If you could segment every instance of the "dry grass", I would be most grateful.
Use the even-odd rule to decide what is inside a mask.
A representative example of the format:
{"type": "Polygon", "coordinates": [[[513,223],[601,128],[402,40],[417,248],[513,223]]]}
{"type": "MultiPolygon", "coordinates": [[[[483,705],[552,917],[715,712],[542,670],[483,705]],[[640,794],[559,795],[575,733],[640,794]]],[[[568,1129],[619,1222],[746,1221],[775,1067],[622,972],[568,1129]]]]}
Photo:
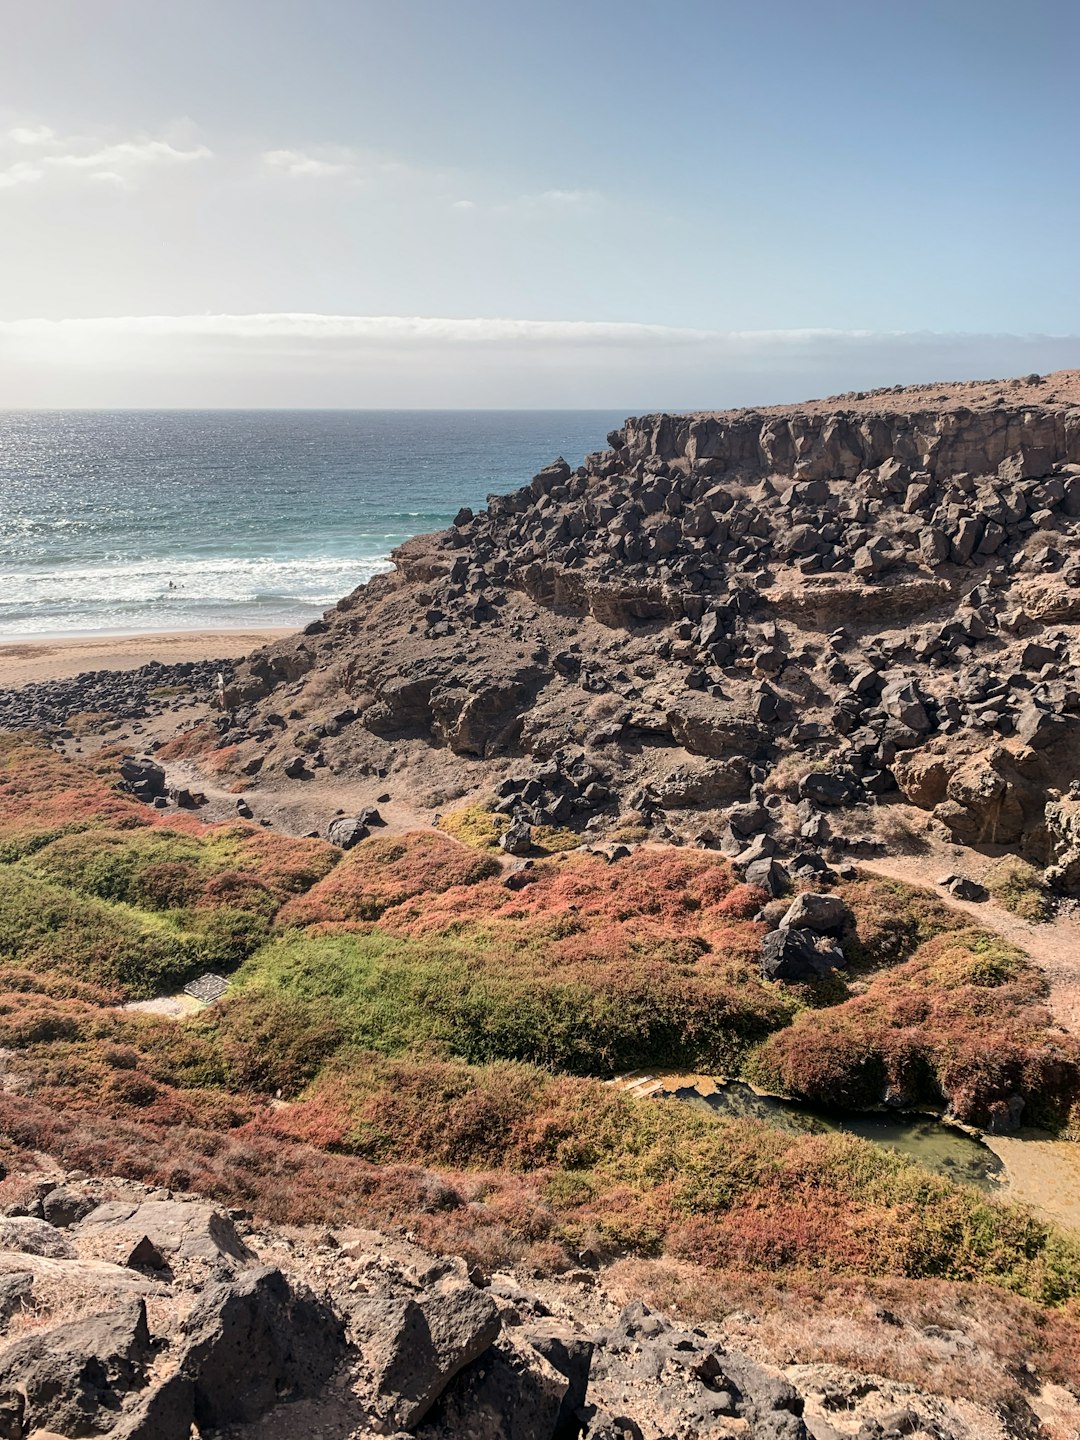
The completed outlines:
{"type": "Polygon", "coordinates": [[[732,1344],[784,1359],[789,1364],[829,1364],[859,1373],[875,1374],[949,1399],[963,1398],[985,1406],[1007,1408],[1028,1400],[1033,1379],[1074,1386],[1080,1355],[1080,1321],[1075,1314],[1048,1314],[1035,1304],[993,1288],[946,1282],[873,1279],[855,1284],[838,1277],[826,1283],[809,1276],[780,1280],[733,1271],[716,1273],[694,1264],[636,1258],[619,1261],[608,1271],[608,1289],[618,1298],[644,1298],[647,1303],[691,1323],[719,1323],[732,1344]]]}
{"type": "Polygon", "coordinates": [[[930,847],[926,832],[926,817],[913,814],[907,806],[895,804],[877,806],[873,816],[874,832],[890,853],[904,855],[916,855],[928,853],[930,847]]]}
{"type": "Polygon", "coordinates": [[[1015,915],[1032,923],[1048,921],[1054,912],[1052,899],[1038,871],[1028,863],[1014,856],[1006,856],[996,861],[988,870],[984,878],[986,888],[998,903],[1015,915]]]}
{"type": "Polygon", "coordinates": [[[821,767],[821,762],[793,751],[780,757],[766,778],[764,784],[765,791],[769,794],[783,795],[793,799],[797,798],[799,784],[811,772],[821,767]]]}

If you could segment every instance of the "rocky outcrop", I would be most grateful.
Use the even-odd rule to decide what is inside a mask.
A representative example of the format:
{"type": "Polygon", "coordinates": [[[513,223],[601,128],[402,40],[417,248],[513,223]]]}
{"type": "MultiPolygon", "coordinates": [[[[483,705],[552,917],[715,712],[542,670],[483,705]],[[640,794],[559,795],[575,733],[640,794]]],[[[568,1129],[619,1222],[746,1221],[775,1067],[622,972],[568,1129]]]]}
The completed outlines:
{"type": "MultiPolygon", "coordinates": [[[[118,1181],[125,1194],[95,1207],[72,1229],[62,1259],[38,1262],[61,1267],[41,1294],[37,1326],[0,1347],[0,1435],[17,1440],[35,1433],[120,1440],[188,1440],[189,1435],[243,1437],[270,1434],[413,1434],[431,1440],[613,1440],[617,1436],[712,1434],[715,1423],[737,1422],[750,1435],[803,1440],[803,1398],[783,1377],[705,1335],[676,1328],[640,1302],[607,1311],[607,1324],[552,1313],[548,1303],[506,1275],[484,1276],[452,1258],[435,1259],[367,1231],[351,1237],[262,1230],[242,1236],[228,1218],[194,1197],[150,1198],[132,1182],[118,1181]],[[126,1246],[136,1217],[170,1253],[169,1273],[146,1294],[116,1294],[87,1282],[95,1264],[88,1252],[126,1246]],[[50,1319],[48,1295],[62,1295],[65,1319],[50,1319]],[[262,1263],[257,1248],[282,1256],[284,1264],[262,1263]]],[[[44,1195],[90,1199],[77,1183],[45,1185],[44,1195]]],[[[8,1231],[6,1244],[34,1243],[32,1227],[8,1231]]]]}
{"type": "Polygon", "coordinates": [[[146,1387],[154,1349],[148,1328],[145,1303],[140,1297],[121,1304],[110,1310],[33,1334],[0,1350],[0,1414],[6,1413],[8,1435],[15,1437],[46,1430],[72,1437],[91,1436],[110,1429],[109,1416],[120,1413],[125,1398],[146,1387]]]}
{"type": "MultiPolygon", "coordinates": [[[[444,533],[414,538],[395,553],[395,572],[376,576],[299,635],[249,658],[217,694],[221,708],[207,741],[228,754],[220,766],[259,787],[306,784],[315,795],[343,778],[396,772],[418,797],[490,792],[511,772],[521,784],[496,796],[499,810],[521,826],[579,829],[584,842],[626,825],[689,841],[724,833],[724,810],[763,784],[824,810],[869,807],[899,790],[965,844],[1013,848],[1041,865],[1052,861],[1045,809],[1049,793],[1080,778],[1080,636],[1080,409],[1076,376],[1068,374],[977,386],[909,387],[767,410],[631,418],[578,468],[555,460],[521,489],[459,514],[444,533]]],[[[802,850],[824,848],[816,832],[798,836],[802,850]]],[[[836,826],[830,840],[834,862],[848,828],[836,826]]]]}

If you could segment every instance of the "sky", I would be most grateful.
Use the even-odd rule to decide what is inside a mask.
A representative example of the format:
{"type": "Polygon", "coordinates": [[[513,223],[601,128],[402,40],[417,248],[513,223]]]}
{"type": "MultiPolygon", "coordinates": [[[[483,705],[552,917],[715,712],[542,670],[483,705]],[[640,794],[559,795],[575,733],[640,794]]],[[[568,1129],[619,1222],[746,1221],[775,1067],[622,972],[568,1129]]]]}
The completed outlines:
{"type": "Polygon", "coordinates": [[[779,401],[908,381],[999,376],[1080,365],[1080,119],[1075,82],[1080,10],[1071,0],[622,0],[183,0],[0,0],[0,406],[402,406],[696,408],[779,401]]]}

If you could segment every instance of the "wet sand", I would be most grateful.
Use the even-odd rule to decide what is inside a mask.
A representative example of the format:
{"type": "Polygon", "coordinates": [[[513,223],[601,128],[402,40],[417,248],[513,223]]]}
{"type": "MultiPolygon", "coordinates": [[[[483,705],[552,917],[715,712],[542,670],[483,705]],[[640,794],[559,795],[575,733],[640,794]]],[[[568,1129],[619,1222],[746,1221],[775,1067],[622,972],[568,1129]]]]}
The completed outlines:
{"type": "Polygon", "coordinates": [[[1021,1131],[1018,1135],[984,1136],[985,1141],[1005,1165],[1007,1181],[1006,1198],[1025,1204],[1065,1229],[1080,1231],[1080,1143],[1048,1137],[1039,1132],[1021,1131]]]}
{"type": "Polygon", "coordinates": [[[293,632],[288,629],[269,629],[257,630],[198,631],[85,637],[6,640],[0,637],[0,689],[14,689],[30,683],[70,677],[84,671],[135,669],[153,660],[168,664],[186,661],[238,657],[293,632]]]}

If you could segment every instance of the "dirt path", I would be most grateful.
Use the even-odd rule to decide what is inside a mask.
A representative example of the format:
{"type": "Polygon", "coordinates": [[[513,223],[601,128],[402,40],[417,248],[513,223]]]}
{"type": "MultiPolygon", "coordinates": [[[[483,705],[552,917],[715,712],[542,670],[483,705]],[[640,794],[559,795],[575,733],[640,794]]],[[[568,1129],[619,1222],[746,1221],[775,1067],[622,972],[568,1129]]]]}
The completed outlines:
{"type": "Polygon", "coordinates": [[[1044,971],[1050,984],[1049,1007],[1060,1025],[1072,1034],[1080,1036],[1080,925],[1072,915],[1061,915],[1048,922],[1035,924],[1022,920],[992,900],[981,902],[962,902],[935,882],[943,875],[958,868],[975,880],[990,862],[971,852],[965,852],[962,862],[944,850],[921,856],[900,856],[858,861],[861,869],[931,890],[950,906],[971,916],[974,921],[1024,950],[1044,971]]]}

